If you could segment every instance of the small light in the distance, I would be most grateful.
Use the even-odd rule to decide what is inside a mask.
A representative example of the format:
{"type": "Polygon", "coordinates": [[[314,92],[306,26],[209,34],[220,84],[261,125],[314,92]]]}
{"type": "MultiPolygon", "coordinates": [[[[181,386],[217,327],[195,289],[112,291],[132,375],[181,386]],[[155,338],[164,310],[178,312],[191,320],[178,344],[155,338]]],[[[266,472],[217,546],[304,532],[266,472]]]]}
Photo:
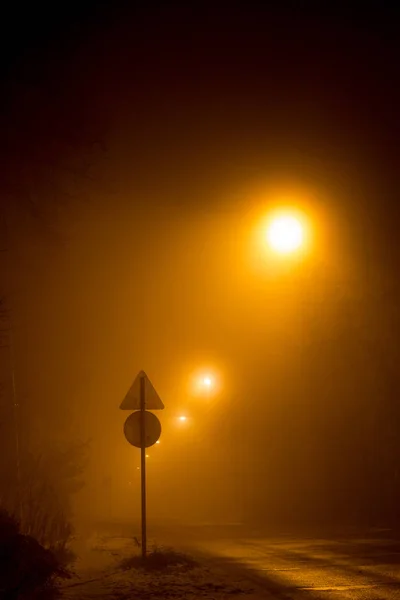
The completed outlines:
{"type": "Polygon", "coordinates": [[[204,386],[209,387],[207,388],[211,387],[213,382],[211,377],[210,376],[206,376],[203,378],[203,382],[204,386]]]}

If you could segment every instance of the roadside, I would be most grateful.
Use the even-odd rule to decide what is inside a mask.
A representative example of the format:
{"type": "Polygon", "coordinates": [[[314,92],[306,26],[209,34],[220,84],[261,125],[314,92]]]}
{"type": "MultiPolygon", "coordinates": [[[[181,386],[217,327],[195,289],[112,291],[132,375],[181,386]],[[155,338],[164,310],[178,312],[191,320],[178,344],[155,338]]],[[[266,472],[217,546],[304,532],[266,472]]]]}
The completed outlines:
{"type": "Polygon", "coordinates": [[[327,537],[302,536],[297,537],[286,534],[267,536],[260,531],[256,534],[241,524],[204,524],[200,526],[184,526],[174,523],[153,524],[149,541],[150,558],[145,569],[140,558],[140,549],[134,537],[139,529],[138,525],[119,523],[103,525],[87,531],[74,541],[74,551],[80,556],[75,566],[76,576],[63,586],[61,598],[69,600],[179,600],[224,600],[228,598],[248,600],[287,598],[348,598],[352,600],[395,600],[400,589],[400,542],[393,533],[382,530],[369,531],[367,535],[350,535],[349,531],[327,537]]]}
{"type": "Polygon", "coordinates": [[[246,600],[272,598],[241,574],[228,570],[202,553],[189,553],[170,548],[166,545],[166,540],[149,539],[149,558],[145,568],[140,558],[140,549],[132,536],[123,536],[117,531],[87,531],[75,539],[72,550],[77,554],[77,560],[74,566],[75,576],[60,588],[61,598],[67,600],[88,600],[92,599],[115,600],[131,600],[137,597],[141,600],[180,599],[195,599],[224,600],[228,597],[234,599],[240,597],[246,600]]]}

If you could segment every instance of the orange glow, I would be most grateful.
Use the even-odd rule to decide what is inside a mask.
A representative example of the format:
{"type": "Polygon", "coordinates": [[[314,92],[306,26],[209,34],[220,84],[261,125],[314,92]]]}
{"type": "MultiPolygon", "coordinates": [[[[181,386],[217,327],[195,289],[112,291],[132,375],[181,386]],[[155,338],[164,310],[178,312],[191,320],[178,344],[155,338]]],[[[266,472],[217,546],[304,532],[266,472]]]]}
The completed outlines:
{"type": "Polygon", "coordinates": [[[221,378],[214,369],[208,369],[206,368],[197,370],[191,375],[189,384],[190,394],[202,398],[210,398],[216,395],[221,387],[221,378]]]}
{"type": "Polygon", "coordinates": [[[300,248],[304,241],[304,228],[299,218],[290,214],[283,214],[274,218],[269,225],[267,231],[267,239],[270,246],[277,252],[281,254],[287,254],[295,251],[300,248]]]}
{"type": "Polygon", "coordinates": [[[208,388],[210,388],[212,386],[213,382],[212,377],[208,376],[205,376],[203,379],[203,384],[208,388]]]}
{"type": "Polygon", "coordinates": [[[269,276],[282,273],[282,268],[287,262],[287,268],[310,255],[317,242],[318,248],[318,258],[322,257],[321,239],[324,226],[324,216],[321,212],[318,204],[317,191],[312,189],[305,189],[300,185],[267,186],[257,190],[248,198],[254,202],[254,210],[249,216],[249,224],[251,228],[251,235],[248,246],[248,259],[254,269],[269,276]]]}

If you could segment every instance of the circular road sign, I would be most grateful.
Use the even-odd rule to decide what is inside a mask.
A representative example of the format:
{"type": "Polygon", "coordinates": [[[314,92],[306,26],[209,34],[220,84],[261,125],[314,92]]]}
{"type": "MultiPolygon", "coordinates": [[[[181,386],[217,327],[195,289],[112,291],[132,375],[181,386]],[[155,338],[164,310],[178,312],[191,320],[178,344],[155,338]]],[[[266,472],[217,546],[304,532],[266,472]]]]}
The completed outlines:
{"type": "MultiPolygon", "coordinates": [[[[124,433],[127,440],[133,446],[140,448],[141,446],[141,411],[137,411],[129,415],[124,424],[124,433]]],[[[155,444],[161,435],[161,424],[158,418],[152,413],[148,411],[145,411],[145,448],[149,447],[155,444]]]]}

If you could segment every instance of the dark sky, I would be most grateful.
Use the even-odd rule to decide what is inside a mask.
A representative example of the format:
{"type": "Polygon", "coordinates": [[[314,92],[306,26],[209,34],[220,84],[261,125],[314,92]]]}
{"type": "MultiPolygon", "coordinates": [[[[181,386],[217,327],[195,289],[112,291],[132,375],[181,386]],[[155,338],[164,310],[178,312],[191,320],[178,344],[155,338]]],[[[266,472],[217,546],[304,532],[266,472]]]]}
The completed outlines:
{"type": "Polygon", "coordinates": [[[183,6],[179,3],[103,4],[76,6],[72,3],[53,11],[39,6],[22,15],[12,8],[3,50],[4,154],[6,169],[11,179],[16,172],[20,185],[30,177],[43,177],[49,161],[81,172],[88,167],[106,174],[99,187],[124,190],[133,185],[158,209],[177,208],[205,212],[223,195],[270,176],[327,189],[338,211],[343,209],[361,247],[367,234],[362,229],[372,225],[380,262],[396,261],[397,233],[396,229],[398,160],[398,47],[395,20],[388,7],[367,9],[302,6],[292,3],[243,3],[183,6]]]}
{"type": "MultiPolygon", "coordinates": [[[[368,9],[321,7],[314,9],[294,3],[232,3],[229,8],[220,3],[185,6],[179,3],[138,3],[133,9],[128,3],[64,4],[53,11],[39,5],[22,14],[12,7],[4,42],[3,60],[5,91],[3,98],[19,98],[27,118],[36,121],[52,110],[54,119],[76,121],[75,128],[84,127],[104,140],[107,135],[119,135],[118,130],[134,129],[137,140],[135,160],[139,171],[146,170],[148,161],[164,177],[175,167],[170,161],[181,164],[182,180],[190,179],[205,154],[214,162],[214,171],[240,169],[240,175],[263,171],[267,162],[283,170],[296,168],[305,177],[339,177],[342,170],[359,185],[376,185],[387,199],[396,185],[392,180],[397,169],[395,149],[398,131],[397,46],[395,19],[387,7],[368,9]],[[21,82],[35,95],[34,89],[43,85],[47,90],[49,106],[37,98],[30,117],[31,95],[22,99],[21,82]],[[214,140],[210,149],[209,136],[214,140]]],[[[12,138],[24,126],[15,115],[21,107],[13,109],[12,138]]]]}
{"type": "MultiPolygon", "coordinates": [[[[143,3],[58,4],[49,9],[36,5],[24,10],[11,6],[3,18],[2,67],[3,197],[11,223],[12,277],[17,326],[18,362],[26,406],[40,395],[42,410],[61,426],[69,411],[81,410],[78,428],[83,435],[92,434],[105,456],[111,446],[116,457],[123,444],[119,412],[104,439],[104,426],[137,370],[150,369],[175,414],[184,404],[184,373],[202,363],[217,365],[226,380],[220,414],[229,404],[236,427],[243,423],[243,397],[250,396],[254,412],[263,398],[280,396],[282,379],[288,384],[284,396],[297,416],[290,379],[305,386],[300,396],[313,403],[311,375],[307,381],[305,362],[312,371],[311,349],[306,358],[297,349],[314,336],[303,324],[311,315],[323,349],[334,336],[336,324],[349,321],[362,330],[389,331],[398,320],[393,305],[397,305],[399,132],[398,39],[395,16],[382,4],[373,8],[304,8],[301,3],[241,3],[192,5],[143,3]],[[282,186],[297,191],[316,222],[319,238],[312,268],[282,280],[271,271],[261,276],[247,267],[248,233],[268,205],[262,190],[282,186]],[[381,327],[376,295],[390,294],[378,302],[389,323],[381,327]],[[331,300],[322,310],[318,297],[331,300]],[[374,297],[366,303],[366,288],[374,297]]],[[[252,428],[285,416],[265,402],[258,420],[250,410],[244,440],[251,440],[252,428]]],[[[358,372],[366,370],[360,358],[358,372]]]]}

